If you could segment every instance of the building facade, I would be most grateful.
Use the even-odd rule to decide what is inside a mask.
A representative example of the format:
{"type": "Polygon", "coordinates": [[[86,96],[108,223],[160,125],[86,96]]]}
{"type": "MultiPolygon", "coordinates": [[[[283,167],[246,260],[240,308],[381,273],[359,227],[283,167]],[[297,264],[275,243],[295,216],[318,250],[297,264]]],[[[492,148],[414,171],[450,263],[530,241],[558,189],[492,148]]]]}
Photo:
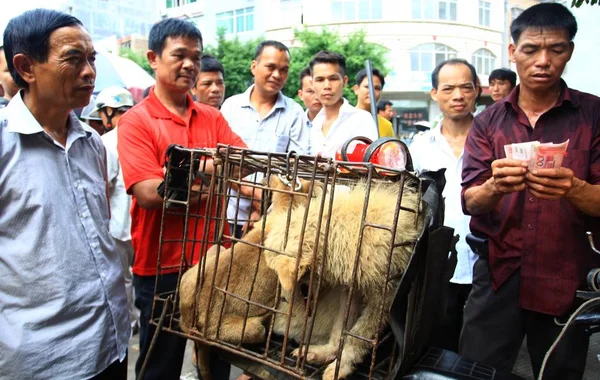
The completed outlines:
{"type": "Polygon", "coordinates": [[[527,7],[539,2],[534,0],[230,0],[221,2],[204,0],[165,0],[161,12],[164,17],[185,17],[196,23],[202,32],[207,44],[215,44],[217,27],[225,28],[227,37],[250,38],[262,37],[282,41],[292,48],[295,44],[294,29],[305,28],[319,30],[324,27],[337,31],[342,37],[359,30],[365,30],[368,41],[382,45],[387,49],[387,57],[391,70],[388,74],[382,98],[392,101],[397,112],[410,118],[433,119],[439,112],[435,103],[430,99],[431,73],[436,65],[444,60],[455,57],[466,59],[476,67],[485,96],[488,92],[488,75],[493,69],[509,65],[507,50],[509,41],[508,26],[513,17],[527,7]]]}
{"type": "Polygon", "coordinates": [[[118,39],[129,36],[134,35],[148,36],[150,29],[154,23],[160,20],[159,10],[163,0],[65,0],[63,7],[63,11],[71,14],[80,19],[90,34],[95,42],[114,36],[118,39]]]}

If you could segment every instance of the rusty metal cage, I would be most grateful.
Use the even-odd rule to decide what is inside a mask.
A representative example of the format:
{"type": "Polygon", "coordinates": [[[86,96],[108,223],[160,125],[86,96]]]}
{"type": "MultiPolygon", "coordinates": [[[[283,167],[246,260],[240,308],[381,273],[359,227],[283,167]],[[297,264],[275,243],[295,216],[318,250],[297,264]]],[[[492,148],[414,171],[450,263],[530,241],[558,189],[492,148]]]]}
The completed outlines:
{"type": "Polygon", "coordinates": [[[189,149],[173,146],[167,152],[165,181],[159,190],[164,198],[157,269],[157,290],[163,274],[178,273],[177,288],[171,292],[155,292],[151,322],[164,331],[191,339],[202,346],[216,349],[236,365],[247,363],[244,367],[259,378],[355,378],[376,379],[391,378],[401,350],[389,325],[389,312],[401,279],[425,228],[422,196],[424,191],[421,179],[406,171],[398,171],[366,163],[339,162],[318,157],[260,152],[226,146],[210,149],[189,149]],[[263,216],[253,222],[237,211],[227,213],[228,203],[235,209],[242,203],[250,204],[263,216]],[[237,239],[229,225],[253,223],[253,229],[237,239]]]}

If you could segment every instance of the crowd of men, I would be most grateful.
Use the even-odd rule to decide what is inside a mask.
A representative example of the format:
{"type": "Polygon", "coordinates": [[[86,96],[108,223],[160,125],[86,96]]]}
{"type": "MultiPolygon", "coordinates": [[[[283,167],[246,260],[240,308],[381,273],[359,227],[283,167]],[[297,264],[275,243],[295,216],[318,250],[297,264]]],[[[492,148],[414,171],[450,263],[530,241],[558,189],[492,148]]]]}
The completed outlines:
{"type": "MultiPolygon", "coordinates": [[[[56,11],[37,8],[14,18],[7,25],[0,54],[0,83],[5,101],[0,116],[0,367],[5,378],[59,378],[126,379],[127,375],[127,348],[132,329],[139,329],[140,353],[135,369],[138,375],[148,354],[154,328],[150,323],[162,218],[165,241],[182,234],[182,216],[162,215],[163,197],[156,191],[164,176],[164,159],[167,146],[214,147],[221,143],[263,151],[300,153],[333,157],[341,144],[356,136],[392,136],[393,103],[384,101],[377,104],[377,124],[370,113],[371,101],[378,102],[385,83],[383,73],[373,68],[372,76],[375,99],[370,99],[368,74],[363,69],[355,78],[356,107],[341,96],[348,83],[345,57],[334,51],[317,52],[301,73],[298,94],[306,109],[283,94],[292,57],[284,43],[269,40],[259,43],[250,66],[255,82],[243,93],[225,99],[225,69],[213,56],[203,55],[202,33],[188,21],[166,18],[150,30],[148,58],[157,82],[137,106],[127,90],[112,87],[99,93],[90,116],[102,121],[102,138],[72,112],[87,105],[94,90],[96,53],[90,36],[78,18],[56,11]]],[[[434,128],[416,137],[409,149],[417,172],[445,168],[445,222],[461,237],[457,245],[458,263],[448,286],[447,308],[433,332],[430,344],[454,351],[510,374],[525,335],[534,373],[538,375],[545,354],[561,330],[554,320],[572,311],[575,293],[590,268],[599,265],[588,246],[584,232],[600,227],[600,98],[570,88],[560,77],[573,53],[577,22],[563,5],[543,3],[527,9],[512,22],[509,53],[518,73],[505,69],[494,70],[488,78],[494,104],[475,117],[473,113],[482,89],[475,68],[462,58],[439,63],[432,73],[431,97],[438,105],[443,118],[434,128]],[[505,157],[504,145],[536,140],[542,142],[570,142],[561,168],[528,169],[528,162],[505,157]],[[483,237],[479,247],[470,247],[464,238],[471,232],[483,237]]],[[[584,330],[572,330],[564,337],[544,375],[546,379],[582,379],[589,340],[584,330]]],[[[159,334],[145,372],[145,379],[179,379],[187,341],[173,334],[159,334]]],[[[227,212],[232,233],[241,236],[261,214],[253,201],[229,204],[227,212]]],[[[178,268],[181,243],[169,243],[162,247],[162,264],[178,268]]],[[[158,292],[174,291],[178,276],[176,271],[161,275],[158,292]]],[[[211,358],[211,372],[218,379],[229,377],[229,364],[211,358]]],[[[230,190],[247,195],[244,186],[230,190]]]]}

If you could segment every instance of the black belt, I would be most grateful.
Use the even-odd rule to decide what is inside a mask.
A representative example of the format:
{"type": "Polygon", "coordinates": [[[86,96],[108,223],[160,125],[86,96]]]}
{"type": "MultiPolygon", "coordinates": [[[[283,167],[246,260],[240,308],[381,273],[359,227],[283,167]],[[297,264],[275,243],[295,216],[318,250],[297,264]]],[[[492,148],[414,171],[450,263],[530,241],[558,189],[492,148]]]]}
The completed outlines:
{"type": "Polygon", "coordinates": [[[489,238],[472,234],[473,233],[469,233],[466,237],[466,243],[470,246],[471,250],[479,256],[483,258],[489,258],[489,238]]]}

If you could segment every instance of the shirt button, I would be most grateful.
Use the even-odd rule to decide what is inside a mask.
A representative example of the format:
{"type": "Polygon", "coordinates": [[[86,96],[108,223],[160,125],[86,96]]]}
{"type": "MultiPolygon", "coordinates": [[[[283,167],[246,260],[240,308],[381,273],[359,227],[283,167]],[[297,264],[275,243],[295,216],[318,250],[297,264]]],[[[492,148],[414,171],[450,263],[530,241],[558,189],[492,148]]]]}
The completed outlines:
{"type": "Polygon", "coordinates": [[[526,250],[525,252],[524,250],[524,255],[527,256],[529,256],[529,252],[526,250]]]}
{"type": "Polygon", "coordinates": [[[531,230],[532,229],[532,225],[530,224],[528,224],[527,227],[528,230],[531,230]]]}
{"type": "Polygon", "coordinates": [[[528,199],[529,203],[533,203],[534,202],[534,198],[532,197],[531,197],[528,199]]]}

